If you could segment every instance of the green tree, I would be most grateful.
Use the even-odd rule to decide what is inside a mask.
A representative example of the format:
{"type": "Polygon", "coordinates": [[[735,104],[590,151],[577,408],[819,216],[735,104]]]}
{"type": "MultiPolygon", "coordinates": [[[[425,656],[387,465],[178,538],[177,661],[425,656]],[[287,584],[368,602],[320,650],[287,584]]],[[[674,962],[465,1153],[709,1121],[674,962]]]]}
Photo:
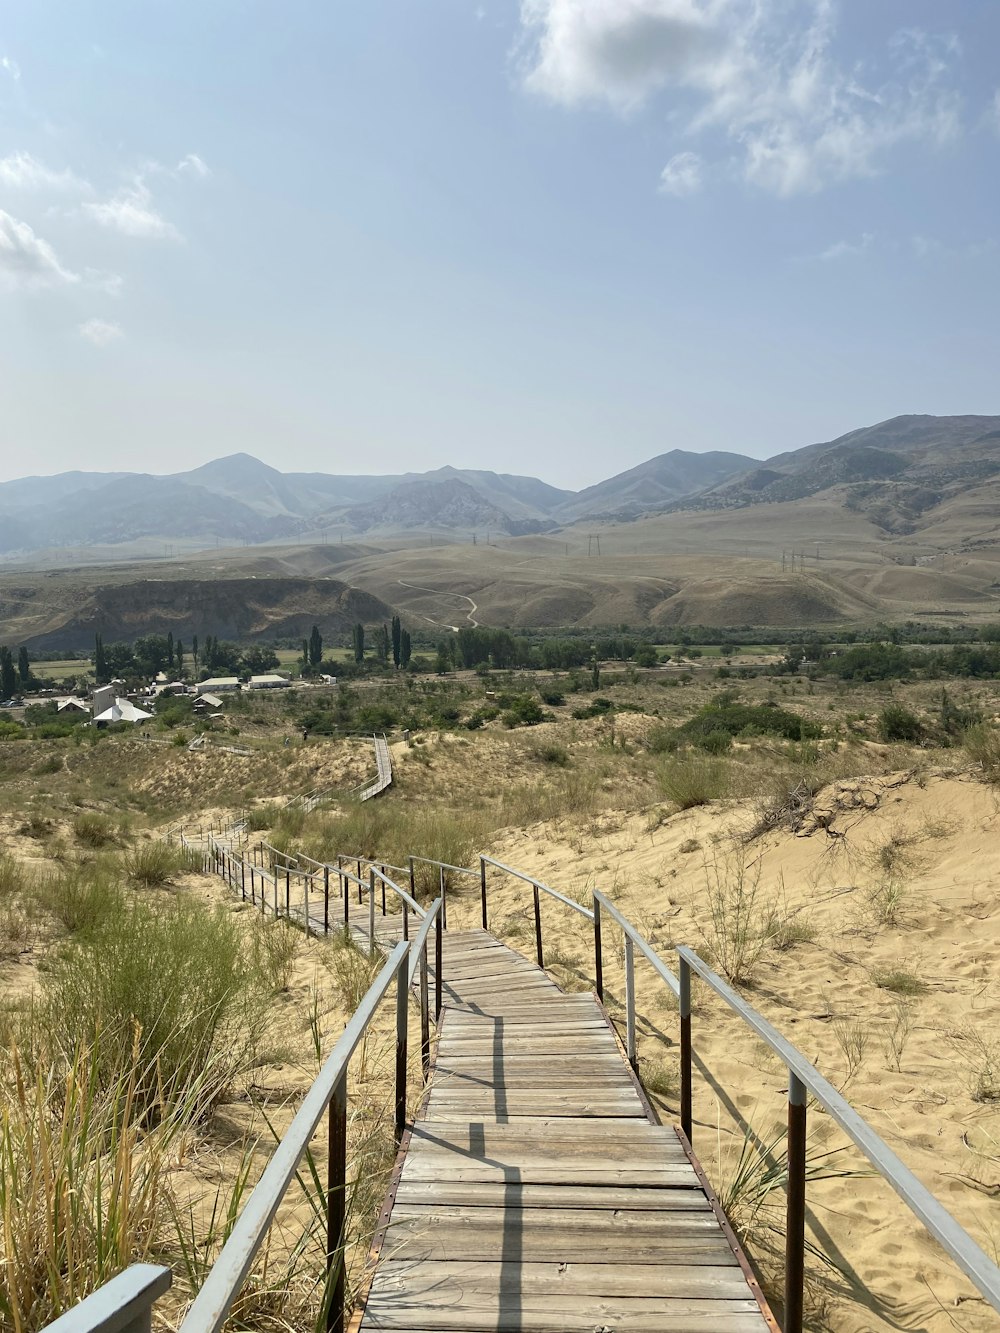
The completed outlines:
{"type": "Polygon", "coordinates": [[[393,616],[391,624],[392,652],[394,665],[398,668],[401,664],[401,624],[399,616],[393,616]]]}
{"type": "Polygon", "coordinates": [[[354,627],[352,634],[352,642],[354,654],[354,658],[357,663],[361,663],[364,659],[365,641],[365,629],[363,624],[359,622],[354,627]]]}
{"type": "Polygon", "coordinates": [[[318,626],[313,625],[308,646],[308,657],[309,663],[313,668],[317,668],[322,663],[323,641],[318,626]]]}
{"type": "Polygon", "coordinates": [[[279,667],[280,660],[277,654],[272,648],[262,645],[256,645],[243,651],[241,662],[241,673],[248,675],[258,675],[272,671],[279,667]]]}
{"type": "Polygon", "coordinates": [[[388,661],[389,649],[389,642],[390,638],[388,629],[383,623],[376,631],[375,640],[376,658],[381,663],[385,663],[388,661]]]}
{"type": "Polygon", "coordinates": [[[27,689],[31,680],[31,674],[30,663],[28,653],[26,646],[21,645],[19,649],[18,660],[18,670],[19,682],[22,689],[27,689]]]}
{"type": "Polygon", "coordinates": [[[174,640],[172,630],[167,634],[167,664],[172,671],[174,665],[175,655],[174,640]]]}
{"type": "Polygon", "coordinates": [[[95,637],[95,652],[94,657],[95,677],[97,684],[105,684],[108,679],[108,665],[103,643],[102,635],[98,633],[95,637]]]}
{"type": "Polygon", "coordinates": [[[303,675],[309,674],[310,668],[310,662],[309,641],[303,637],[301,644],[301,669],[303,675]]]}
{"type": "Polygon", "coordinates": [[[192,655],[195,669],[197,669],[199,662],[199,643],[198,636],[194,634],[192,641],[192,655]]]}
{"type": "Polygon", "coordinates": [[[410,661],[412,649],[410,633],[404,629],[400,632],[400,644],[399,648],[400,658],[400,665],[406,667],[410,661]]]}
{"type": "Polygon", "coordinates": [[[0,694],[6,699],[15,695],[17,688],[17,676],[13,656],[10,649],[5,646],[0,646],[0,694]]]}
{"type": "Polygon", "coordinates": [[[178,639],[175,646],[176,671],[178,679],[182,678],[184,669],[185,652],[182,641],[178,639]]]}

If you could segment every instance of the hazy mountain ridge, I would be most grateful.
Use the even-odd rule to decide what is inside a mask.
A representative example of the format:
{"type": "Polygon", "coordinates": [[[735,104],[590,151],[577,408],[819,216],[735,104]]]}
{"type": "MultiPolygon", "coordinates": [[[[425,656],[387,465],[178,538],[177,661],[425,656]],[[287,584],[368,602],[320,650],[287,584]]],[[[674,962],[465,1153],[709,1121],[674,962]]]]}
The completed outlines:
{"type": "Polygon", "coordinates": [[[843,511],[862,514],[887,534],[911,534],[951,500],[974,499],[1000,470],[1000,416],[908,416],[901,416],[759,462],[739,453],[711,451],[701,455],[675,448],[577,493],[530,477],[446,466],[428,472],[378,476],[283,472],[240,452],[175,475],[72,473],[0,483],[0,554],[9,558],[68,547],[137,548],[141,542],[246,543],[295,540],[322,541],[371,532],[383,537],[427,530],[460,533],[488,529],[513,536],[542,533],[584,521],[628,521],[656,513],[742,509],[756,505],[789,504],[829,491],[843,511]]]}

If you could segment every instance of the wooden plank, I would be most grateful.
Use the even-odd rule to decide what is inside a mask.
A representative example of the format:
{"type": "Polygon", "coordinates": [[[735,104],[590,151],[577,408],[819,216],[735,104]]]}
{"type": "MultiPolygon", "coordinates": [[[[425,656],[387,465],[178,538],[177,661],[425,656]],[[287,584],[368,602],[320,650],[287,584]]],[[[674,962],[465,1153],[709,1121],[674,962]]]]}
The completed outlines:
{"type": "Polygon", "coordinates": [[[446,1286],[463,1290],[463,1301],[475,1302],[476,1296],[495,1303],[497,1297],[508,1293],[517,1298],[560,1295],[574,1302],[585,1296],[616,1297],[641,1297],[646,1300],[673,1298],[685,1300],[740,1300],[746,1293],[745,1280],[737,1265],[706,1265],[687,1271],[657,1265],[560,1263],[539,1263],[518,1259],[514,1261],[463,1260],[450,1264],[390,1260],[380,1265],[373,1282],[373,1293],[433,1292],[446,1286]]]}
{"type": "Polygon", "coordinates": [[[692,1170],[684,1184],[669,1186],[630,1185],[617,1183],[557,1184],[535,1184],[518,1182],[425,1180],[403,1176],[397,1191],[397,1204],[406,1205],[424,1204],[436,1207],[492,1207],[540,1210],[582,1209],[589,1207],[604,1210],[630,1209],[661,1212],[686,1211],[701,1209],[712,1212],[692,1170]]]}
{"type": "Polygon", "coordinates": [[[686,1301],[656,1302],[622,1298],[617,1300],[573,1307],[558,1299],[535,1298],[510,1302],[501,1308],[466,1307],[459,1292],[440,1293],[438,1306],[397,1310],[383,1300],[371,1302],[361,1325],[362,1330],[404,1330],[408,1333],[589,1333],[610,1329],[614,1333],[766,1333],[766,1326],[753,1299],[738,1301],[686,1301]],[[443,1304],[446,1298],[454,1303],[450,1306],[443,1304]]]}

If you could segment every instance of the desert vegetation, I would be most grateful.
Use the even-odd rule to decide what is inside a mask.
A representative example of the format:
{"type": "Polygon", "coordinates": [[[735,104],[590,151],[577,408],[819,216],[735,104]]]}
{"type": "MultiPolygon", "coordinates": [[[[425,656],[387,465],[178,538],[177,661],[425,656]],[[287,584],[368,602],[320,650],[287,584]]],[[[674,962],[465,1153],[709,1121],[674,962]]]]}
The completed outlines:
{"type": "MultiPolygon", "coordinates": [[[[165,835],[213,816],[247,815],[248,837],[322,859],[350,853],[404,866],[411,853],[468,866],[485,849],[582,902],[599,886],[667,957],[674,942],[690,943],[814,1060],[989,1249],[999,1232],[991,1189],[998,1111],[995,895],[977,870],[996,852],[997,713],[992,679],[918,672],[875,678],[763,663],[672,646],[666,667],[612,659],[558,670],[486,668],[454,677],[401,672],[227,705],[224,728],[236,728],[247,755],[151,745],[132,734],[43,734],[31,719],[0,746],[4,808],[0,862],[0,962],[7,993],[2,1020],[9,1173],[0,1186],[19,1206],[3,1237],[20,1326],[28,1333],[132,1257],[166,1256],[177,1274],[172,1318],[199,1282],[322,1054],[370,982],[372,962],[339,936],[321,943],[245,912],[165,835]],[[350,795],[372,769],[365,734],[377,727],[392,739],[397,782],[388,797],[361,805],[350,795]],[[77,1178],[72,1234],[81,1236],[79,1259],[43,1227],[44,1205],[77,1178]],[[310,815],[287,798],[320,788],[329,798],[310,815]],[[118,1234],[94,1221],[110,1199],[118,1234]],[[38,1155],[41,1141],[61,1143],[59,1160],[38,1155]],[[93,1127],[83,1140],[67,1132],[79,1120],[93,1127]]],[[[809,1188],[820,1223],[809,1273],[814,1326],[847,1331],[921,1317],[929,1329],[951,1327],[943,1314],[967,1289],[817,1114],[809,1188]],[[934,1309],[918,1313],[891,1246],[926,1275],[934,1309]],[[885,1244],[865,1246],[872,1217],[885,1244]]],[[[696,1089],[696,1148],[768,1282],[776,1271],[782,1194],[781,1071],[742,1037],[706,992],[696,994],[695,1046],[708,1074],[696,1089]]],[[[292,1311],[308,1322],[318,1308],[321,1240],[309,1170],[237,1314],[246,1327],[274,1327],[292,1311]]],[[[383,1071],[389,1046],[374,1033],[356,1070],[357,1114],[352,1129],[357,1182],[352,1281],[391,1148],[383,1071]]],[[[639,1068],[665,1120],[677,1116],[676,1016],[671,996],[639,964],[639,1068]]],[[[547,966],[562,987],[588,990],[595,982],[588,923],[543,898],[547,966]]],[[[530,894],[515,880],[490,872],[490,927],[513,947],[534,954],[530,894]]],[[[478,881],[448,876],[450,924],[478,919],[478,881]]],[[[608,931],[604,962],[609,1010],[622,1017],[622,942],[608,931]]],[[[437,871],[418,869],[417,894],[437,892],[437,871]]],[[[986,1327],[973,1304],[962,1305],[967,1328],[986,1327]]]]}

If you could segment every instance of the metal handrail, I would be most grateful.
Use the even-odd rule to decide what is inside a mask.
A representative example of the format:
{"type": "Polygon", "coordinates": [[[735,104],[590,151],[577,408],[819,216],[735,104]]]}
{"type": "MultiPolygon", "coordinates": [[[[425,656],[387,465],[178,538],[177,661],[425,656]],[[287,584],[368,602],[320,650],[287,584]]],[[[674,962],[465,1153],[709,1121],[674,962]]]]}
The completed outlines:
{"type": "Polygon", "coordinates": [[[369,874],[380,881],[388,888],[392,889],[409,908],[417,913],[422,920],[427,914],[426,910],[407,892],[373,865],[369,866],[369,874]]]}
{"type": "MultiPolygon", "coordinates": [[[[427,864],[437,866],[446,871],[473,876],[479,876],[479,870],[475,868],[461,867],[426,857],[414,855],[408,858],[410,862],[427,864]]],[[[389,867],[398,870],[407,869],[402,867],[389,867]]]]}
{"type": "Polygon", "coordinates": [[[172,1277],[170,1269],[157,1265],[137,1262],[97,1289],[46,1327],[45,1333],[150,1333],[152,1322],[152,1309],[154,1301],[170,1288],[172,1277]]]}
{"type": "MultiPolygon", "coordinates": [[[[792,1181],[793,1135],[801,1140],[804,1197],[806,1089],[813,1095],[833,1120],[902,1199],[996,1311],[1000,1311],[1000,1270],[925,1186],[835,1088],[815,1068],[812,1063],[726,983],[690,948],[680,944],[676,950],[681,962],[681,987],[682,1016],[686,989],[690,1014],[690,971],[695,972],[785,1063],[789,1076],[789,1204],[791,1208],[795,1194],[792,1181]]],[[[803,1224],[796,1217],[787,1233],[801,1253],[800,1239],[804,1222],[804,1201],[802,1197],[803,1224]]]]}
{"type": "MultiPolygon", "coordinates": [[[[488,930],[487,888],[487,865],[491,865],[527,883],[532,886],[536,952],[536,960],[539,967],[544,969],[544,958],[540,901],[540,892],[543,892],[591,921],[595,921],[595,913],[534,877],[519,871],[492,857],[479,855],[482,929],[488,930]]],[[[598,991],[603,994],[603,983],[598,973],[598,991]]]]}
{"type": "Polygon", "coordinates": [[[481,862],[493,866],[530,884],[535,888],[547,894],[592,921],[594,916],[593,911],[549,886],[532,876],[519,871],[491,857],[485,855],[480,857],[481,862]]]}
{"type": "MultiPolygon", "coordinates": [[[[408,985],[404,966],[411,945],[404,940],[395,947],[322,1068],[250,1196],[220,1254],[181,1325],[181,1333],[219,1333],[241,1287],[324,1113],[330,1111],[329,1137],[331,1148],[327,1196],[328,1222],[327,1277],[333,1281],[330,1328],[337,1333],[343,1329],[345,1281],[342,1245],[346,1185],[347,1069],[351,1057],[393,981],[398,979],[397,1049],[401,1041],[405,1052],[408,985]]],[[[397,1143],[402,1131],[398,1110],[400,1090],[405,1103],[405,1055],[402,1090],[397,1084],[397,1143]]]]}

